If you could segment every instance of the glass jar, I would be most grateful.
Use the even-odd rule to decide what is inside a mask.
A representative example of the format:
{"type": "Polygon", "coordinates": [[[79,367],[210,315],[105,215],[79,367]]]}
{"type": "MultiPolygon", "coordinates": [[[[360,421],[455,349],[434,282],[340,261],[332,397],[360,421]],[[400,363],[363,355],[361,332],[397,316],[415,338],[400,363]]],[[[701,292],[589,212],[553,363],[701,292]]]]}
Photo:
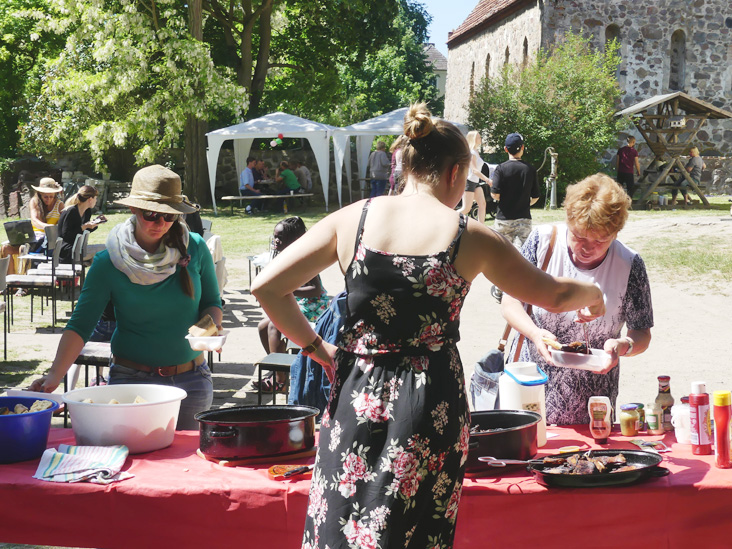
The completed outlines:
{"type": "Polygon", "coordinates": [[[656,402],[646,404],[645,411],[648,433],[654,435],[663,435],[665,431],[663,427],[663,418],[661,406],[656,402]]]}
{"type": "Polygon", "coordinates": [[[639,433],[646,430],[646,424],[645,415],[644,404],[640,403],[632,403],[636,405],[639,417],[637,426],[637,430],[639,433]]]}
{"type": "Polygon", "coordinates": [[[622,436],[636,436],[638,432],[637,428],[639,419],[639,416],[636,404],[625,404],[620,406],[621,410],[619,416],[621,432],[622,436]]]}

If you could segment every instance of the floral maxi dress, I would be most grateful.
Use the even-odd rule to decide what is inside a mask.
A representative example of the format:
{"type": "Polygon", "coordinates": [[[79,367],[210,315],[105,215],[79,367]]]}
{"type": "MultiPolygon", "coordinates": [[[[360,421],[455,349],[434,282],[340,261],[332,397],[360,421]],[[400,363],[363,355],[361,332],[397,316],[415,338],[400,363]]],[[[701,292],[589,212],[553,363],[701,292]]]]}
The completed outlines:
{"type": "Polygon", "coordinates": [[[346,272],[347,304],[346,320],[338,340],[336,378],[321,425],[318,453],[309,495],[303,548],[446,548],[452,546],[467,454],[470,423],[462,366],[457,349],[459,314],[470,284],[457,273],[453,264],[467,220],[461,214],[457,235],[447,250],[432,255],[418,256],[397,255],[368,248],[361,242],[368,206],[366,202],[359,226],[354,259],[346,272]]]}

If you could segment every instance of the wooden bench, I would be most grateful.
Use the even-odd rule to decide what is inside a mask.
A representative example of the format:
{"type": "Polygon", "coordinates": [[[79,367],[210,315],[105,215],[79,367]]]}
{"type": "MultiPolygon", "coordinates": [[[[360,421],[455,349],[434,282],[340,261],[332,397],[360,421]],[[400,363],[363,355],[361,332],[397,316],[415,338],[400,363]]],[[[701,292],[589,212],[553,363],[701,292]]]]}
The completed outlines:
{"type": "Polygon", "coordinates": [[[234,212],[234,207],[237,202],[240,204],[244,201],[252,201],[270,199],[283,199],[288,200],[298,198],[309,198],[315,195],[312,193],[297,193],[293,194],[271,195],[232,196],[225,196],[221,198],[222,201],[231,202],[231,216],[234,212]]]}

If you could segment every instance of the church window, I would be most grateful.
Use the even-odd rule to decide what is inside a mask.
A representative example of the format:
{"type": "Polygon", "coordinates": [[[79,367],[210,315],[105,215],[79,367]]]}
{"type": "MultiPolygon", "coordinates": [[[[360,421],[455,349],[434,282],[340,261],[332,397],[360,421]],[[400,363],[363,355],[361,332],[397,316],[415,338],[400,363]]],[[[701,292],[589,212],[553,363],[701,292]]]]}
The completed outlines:
{"type": "Polygon", "coordinates": [[[504,65],[508,65],[510,59],[510,55],[509,48],[507,45],[505,52],[504,65]]]}
{"type": "Polygon", "coordinates": [[[686,37],[684,31],[679,29],[672,34],[671,40],[670,63],[669,90],[682,91],[685,87],[685,73],[686,51],[686,37]]]}
{"type": "Polygon", "coordinates": [[[470,81],[469,88],[469,95],[471,98],[474,96],[475,88],[475,64],[474,61],[471,65],[470,81]]]}
{"type": "Polygon", "coordinates": [[[528,41],[526,37],[525,36],[523,43],[523,51],[522,64],[522,68],[526,67],[528,63],[528,41]]]}
{"type": "Polygon", "coordinates": [[[621,47],[618,51],[618,55],[621,55],[621,60],[616,70],[615,75],[616,80],[621,84],[622,89],[624,86],[624,79],[623,77],[624,73],[622,57],[622,47],[620,33],[620,27],[616,24],[609,24],[605,30],[605,46],[606,46],[615,39],[621,47]]]}
{"type": "Polygon", "coordinates": [[[487,53],[485,61],[485,78],[489,80],[490,74],[490,69],[491,55],[487,53]]]}

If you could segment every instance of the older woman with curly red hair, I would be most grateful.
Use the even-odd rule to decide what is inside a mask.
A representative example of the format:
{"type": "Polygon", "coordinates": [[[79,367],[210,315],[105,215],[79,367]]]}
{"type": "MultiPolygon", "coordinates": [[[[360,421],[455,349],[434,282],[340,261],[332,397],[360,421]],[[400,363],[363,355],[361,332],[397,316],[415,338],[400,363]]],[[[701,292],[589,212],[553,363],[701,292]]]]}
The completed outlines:
{"type": "MultiPolygon", "coordinates": [[[[566,344],[578,340],[584,341],[583,329],[573,313],[556,313],[534,306],[530,317],[520,300],[505,294],[501,305],[503,315],[513,328],[526,336],[526,342],[520,352],[520,360],[535,362],[545,369],[549,379],[546,391],[547,424],[578,424],[588,422],[587,401],[593,395],[608,396],[614,405],[619,389],[619,357],[635,356],[645,351],[650,343],[653,314],[649,282],[644,263],[640,256],[616,238],[626,222],[631,201],[623,188],[606,175],[596,174],[568,187],[565,202],[566,224],[558,227],[555,244],[546,270],[549,274],[594,283],[602,289],[606,304],[606,314],[586,325],[591,348],[604,349],[611,357],[610,364],[598,373],[555,366],[545,340],[559,341],[566,344]],[[626,334],[621,333],[625,325],[626,334]]],[[[543,226],[533,230],[522,249],[523,256],[535,265],[542,265],[549,246],[553,227],[543,226]]],[[[510,355],[514,357],[516,341],[510,355]]]]}

